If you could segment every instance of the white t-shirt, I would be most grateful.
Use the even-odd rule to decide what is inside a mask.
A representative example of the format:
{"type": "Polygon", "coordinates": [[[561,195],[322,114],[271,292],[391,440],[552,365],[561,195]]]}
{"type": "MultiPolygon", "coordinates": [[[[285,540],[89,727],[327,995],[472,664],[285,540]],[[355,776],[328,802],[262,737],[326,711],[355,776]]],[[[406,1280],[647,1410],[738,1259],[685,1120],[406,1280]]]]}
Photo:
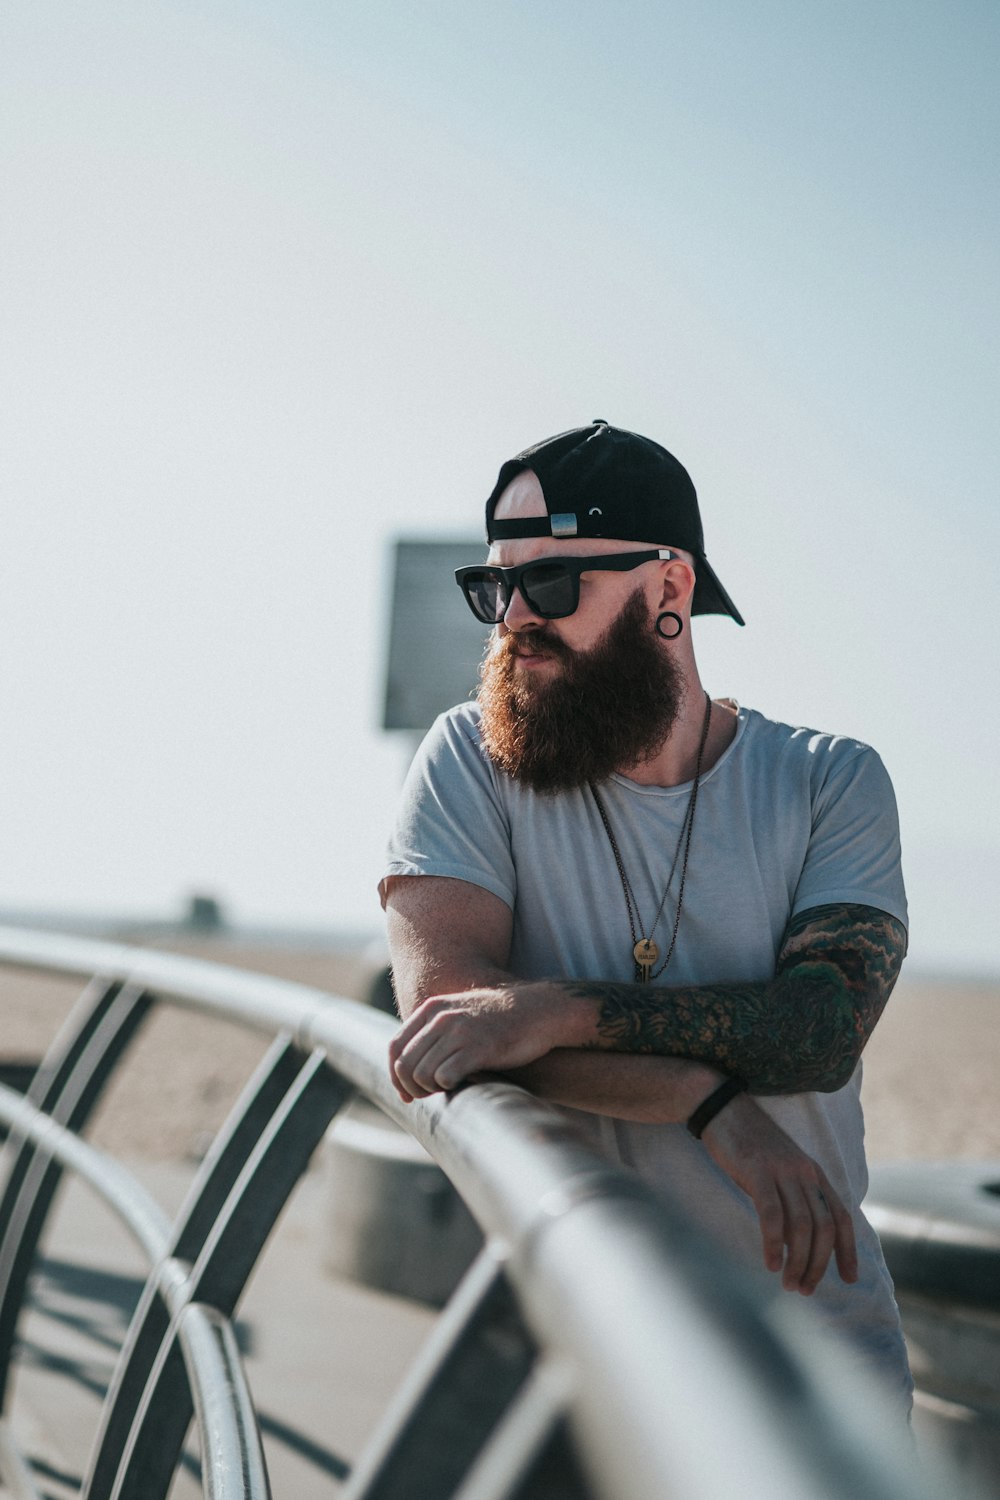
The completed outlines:
{"type": "MultiPolygon", "coordinates": [[[[701,780],[677,944],[662,984],[674,986],[769,980],[789,917],[808,908],[833,903],[867,904],[907,922],[895,801],[887,773],[875,751],[853,740],[773,722],[755,711],[739,709],[736,738],[701,780]]],[[[499,897],[514,912],[510,970],[521,978],[634,980],[632,940],[618,869],[593,797],[587,787],[554,795],[533,792],[496,769],[479,743],[477,704],[465,704],[438,718],[419,751],[406,781],[385,875],[442,875],[479,885],[499,897]]],[[[848,1084],[836,1092],[759,1097],[758,1102],[823,1169],[855,1219],[860,1279],[848,1287],[831,1265],[810,1302],[909,1400],[910,1380],[899,1320],[880,1246],[859,1208],[867,1188],[859,1066],[848,1084]]],[[[760,1231],[753,1205],[682,1125],[643,1124],[569,1111],[600,1151],[668,1191],[704,1229],[753,1266],[761,1264],[760,1231]]],[[[615,774],[600,790],[641,913],[648,922],[661,896],[687,807],[692,783],[667,788],[646,786],[615,774]]],[[[655,936],[663,954],[673,923],[675,881],[655,936]]]]}

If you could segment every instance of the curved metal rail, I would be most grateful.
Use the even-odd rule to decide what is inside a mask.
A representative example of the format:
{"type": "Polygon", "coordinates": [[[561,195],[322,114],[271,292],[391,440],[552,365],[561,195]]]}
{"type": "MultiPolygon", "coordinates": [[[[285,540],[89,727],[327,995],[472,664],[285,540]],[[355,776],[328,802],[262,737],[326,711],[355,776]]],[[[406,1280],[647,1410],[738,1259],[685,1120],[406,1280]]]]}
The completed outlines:
{"type": "Polygon", "coordinates": [[[184,1301],[184,1270],[169,1258],[171,1224],[152,1197],[114,1158],[100,1152],[54,1121],[14,1091],[0,1085],[0,1119],[14,1138],[29,1143],[87,1183],[112,1209],[148,1259],[151,1282],[178,1320],[178,1337],[193,1398],[206,1478],[205,1491],[214,1500],[261,1497],[269,1494],[260,1434],[231,1322],[213,1309],[184,1301]]]}
{"type": "Polygon", "coordinates": [[[0,963],[92,979],[40,1071],[21,1117],[2,1095],[0,1115],[23,1133],[0,1212],[0,1384],[8,1365],[31,1260],[62,1165],[78,1171],[120,1205],[128,1195],[67,1132],[79,1130],[151,1003],[168,1003],[228,1018],[277,1038],[217,1138],[167,1239],[147,1207],[146,1249],[163,1248],[139,1301],[107,1396],[84,1497],[148,1498],[166,1494],[192,1413],[201,1421],[204,1491],[214,1496],[267,1494],[266,1471],[228,1320],[268,1234],[334,1112],[357,1089],[418,1138],[455,1184],[485,1233],[486,1247],[456,1291],[343,1492],[348,1500],[391,1500],[416,1493],[465,1500],[517,1500],[566,1495],[633,1500],[740,1495],[745,1500],[926,1500],[942,1492],[939,1477],[915,1462],[897,1421],[797,1306],[708,1251],[663,1200],[589,1151],[555,1111],[510,1085],[491,1083],[403,1106],[388,1081],[384,1053],[393,1023],[381,1013],[304,986],[167,954],[0,928],[0,963]]]}

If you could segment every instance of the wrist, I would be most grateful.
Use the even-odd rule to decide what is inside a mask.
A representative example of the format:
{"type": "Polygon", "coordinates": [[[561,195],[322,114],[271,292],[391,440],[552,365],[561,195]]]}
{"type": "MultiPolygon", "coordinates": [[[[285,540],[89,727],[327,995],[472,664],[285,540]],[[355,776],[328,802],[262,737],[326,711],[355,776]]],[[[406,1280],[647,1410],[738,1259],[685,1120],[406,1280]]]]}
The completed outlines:
{"type": "Polygon", "coordinates": [[[684,1125],[700,1106],[726,1079],[727,1075],[711,1065],[677,1059],[683,1064],[683,1070],[677,1078],[675,1098],[677,1107],[676,1122],[684,1125]]]}
{"type": "Polygon", "coordinates": [[[704,1132],[724,1109],[735,1099],[746,1090],[746,1083],[738,1077],[727,1077],[722,1080],[702,1101],[686,1120],[687,1130],[697,1139],[702,1139],[704,1132]]]}
{"type": "Polygon", "coordinates": [[[582,992],[570,984],[560,981],[541,981],[532,987],[540,992],[541,1001],[547,1008],[553,1030],[559,1034],[553,1045],[575,1049],[604,1048],[598,1029],[602,1003],[598,997],[582,992]]]}

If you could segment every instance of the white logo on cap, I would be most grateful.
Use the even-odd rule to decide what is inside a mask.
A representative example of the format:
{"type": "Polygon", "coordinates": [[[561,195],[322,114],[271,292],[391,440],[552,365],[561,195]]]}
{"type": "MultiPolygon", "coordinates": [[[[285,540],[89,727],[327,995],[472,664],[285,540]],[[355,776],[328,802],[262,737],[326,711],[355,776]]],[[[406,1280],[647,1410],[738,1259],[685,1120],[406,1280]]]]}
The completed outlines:
{"type": "Polygon", "coordinates": [[[603,513],[601,509],[597,507],[592,507],[588,513],[591,516],[595,515],[599,516],[603,516],[603,513]]]}

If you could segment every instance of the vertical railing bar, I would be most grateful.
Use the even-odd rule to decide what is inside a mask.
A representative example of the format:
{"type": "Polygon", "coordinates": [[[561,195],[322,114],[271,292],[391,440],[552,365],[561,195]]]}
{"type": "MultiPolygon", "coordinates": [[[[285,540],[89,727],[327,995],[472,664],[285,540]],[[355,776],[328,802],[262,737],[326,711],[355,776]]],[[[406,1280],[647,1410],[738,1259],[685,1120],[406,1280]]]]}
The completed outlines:
{"type": "MultiPolygon", "coordinates": [[[[39,1108],[50,1112],[92,1035],[121,988],[119,982],[107,982],[96,975],[84,989],[47,1050],[34,1075],[25,1097],[39,1108]]],[[[25,1149],[25,1144],[7,1141],[3,1154],[10,1157],[10,1165],[0,1205],[0,1240],[4,1234],[25,1174],[32,1158],[33,1149],[25,1149]]]]}
{"type": "Polygon", "coordinates": [[[345,1485],[341,1500],[360,1500],[369,1493],[369,1485],[412,1425],[418,1423],[422,1405],[458,1343],[468,1335],[471,1327],[485,1315],[485,1310],[503,1280],[503,1264],[495,1247],[488,1241],[478,1253],[433,1324],[430,1332],[383,1411],[345,1485]]]}
{"type": "MultiPolygon", "coordinates": [[[[80,1003],[39,1069],[25,1097],[34,1106],[51,1116],[58,1124],[80,1132],[125,1047],[148,1012],[151,997],[135,987],[113,985],[102,991],[88,1013],[80,1003]],[[53,1058],[53,1068],[48,1071],[48,1058],[53,1058]],[[75,1020],[73,1035],[66,1034],[75,1020]]],[[[34,1142],[24,1140],[16,1151],[0,1206],[0,1231],[5,1232],[24,1178],[39,1149],[34,1142]]]]}
{"type": "Polygon", "coordinates": [[[123,987],[122,981],[96,974],[88,981],[55,1034],[38,1066],[25,1095],[40,1108],[51,1112],[69,1076],[123,987]]]}
{"type": "MultiPolygon", "coordinates": [[[[352,1092],[351,1086],[329,1067],[324,1051],[316,1050],[305,1061],[294,1084],[263,1131],[212,1228],[181,1293],[180,1300],[203,1302],[230,1317],[276,1220],[337,1109],[352,1092]]],[[[128,1388],[119,1385],[116,1400],[135,1409],[125,1441],[121,1441],[122,1424],[112,1408],[81,1498],[111,1495],[116,1500],[156,1500],[167,1492],[193,1411],[193,1396],[185,1380],[178,1379],[176,1324],[182,1308],[178,1306],[159,1348],[137,1408],[128,1388]]]]}
{"type": "Polygon", "coordinates": [[[229,1315],[233,1312],[262,1249],[290,1195],[310,1161],[334,1115],[353,1094],[353,1086],[331,1066],[323,1048],[313,1050],[304,1061],[293,1084],[257,1140],[220,1213],[216,1216],[190,1272],[192,1296],[229,1315]]]}
{"type": "MultiPolygon", "coordinates": [[[[171,1275],[178,1262],[193,1262],[266,1127],[295,1083],[303,1064],[303,1054],[286,1031],[276,1036],[241,1092],[202,1163],[177,1218],[171,1240],[171,1275]]],[[[170,1320],[170,1309],[180,1294],[165,1298],[155,1278],[151,1278],[141,1293],[114,1370],[93,1443],[82,1494],[101,1494],[110,1486],[120,1463],[140,1402],[170,1320]]]]}
{"type": "Polygon", "coordinates": [[[50,1113],[66,1078],[71,1074],[84,1050],[123,986],[123,981],[96,973],[85,985],[59,1027],[40,1062],[26,1096],[40,1108],[50,1113]]]}
{"type": "MultiPolygon", "coordinates": [[[[92,1444],[81,1492],[81,1499],[106,1496],[127,1444],[129,1432],[136,1417],[170,1323],[162,1278],[152,1275],[143,1287],[106,1393],[97,1429],[92,1444]]],[[[184,1269],[171,1260],[163,1269],[176,1269],[182,1278],[187,1278],[184,1269]]]]}
{"type": "Polygon", "coordinates": [[[428,1339],[389,1404],[342,1491],[341,1500],[399,1500],[412,1494],[414,1474],[421,1474],[426,1493],[450,1495],[530,1373],[536,1350],[522,1323],[506,1277],[500,1248],[487,1242],[436,1321],[428,1339]]]}
{"type": "Polygon", "coordinates": [[[144,1500],[159,1500],[167,1495],[177,1464],[177,1458],[193,1415],[193,1402],[177,1333],[178,1314],[173,1319],[168,1318],[145,1381],[130,1404],[134,1407],[134,1414],[115,1464],[108,1476],[95,1486],[91,1475],[81,1490],[81,1500],[119,1500],[123,1494],[132,1494],[144,1500]],[[157,1453],[152,1451],[157,1427],[151,1416],[156,1405],[185,1413],[181,1435],[175,1449],[172,1443],[163,1440],[157,1453]]]}
{"type": "MultiPolygon", "coordinates": [[[[147,1015],[153,998],[136,987],[125,985],[107,1000],[105,992],[100,993],[89,1014],[80,1001],[64,1029],[62,1057],[49,1084],[38,1091],[49,1104],[48,1112],[57,1123],[79,1132],[87,1121],[121,1057],[147,1015]]],[[[0,1243],[0,1410],[4,1410],[17,1326],[32,1264],[63,1170],[53,1162],[40,1144],[23,1140],[12,1167],[12,1188],[4,1204],[7,1217],[0,1243]]]]}
{"type": "Polygon", "coordinates": [[[565,1413],[573,1390],[573,1373],[566,1361],[544,1356],[536,1364],[483,1447],[451,1500],[510,1500],[524,1480],[565,1413]]]}
{"type": "Polygon", "coordinates": [[[258,1141],[261,1126],[272,1118],[295,1083],[306,1056],[289,1032],[283,1031],[277,1035],[243,1089],[203,1160],[177,1218],[177,1232],[171,1252],[179,1259],[194,1262],[219,1212],[239,1178],[258,1141]]]}

